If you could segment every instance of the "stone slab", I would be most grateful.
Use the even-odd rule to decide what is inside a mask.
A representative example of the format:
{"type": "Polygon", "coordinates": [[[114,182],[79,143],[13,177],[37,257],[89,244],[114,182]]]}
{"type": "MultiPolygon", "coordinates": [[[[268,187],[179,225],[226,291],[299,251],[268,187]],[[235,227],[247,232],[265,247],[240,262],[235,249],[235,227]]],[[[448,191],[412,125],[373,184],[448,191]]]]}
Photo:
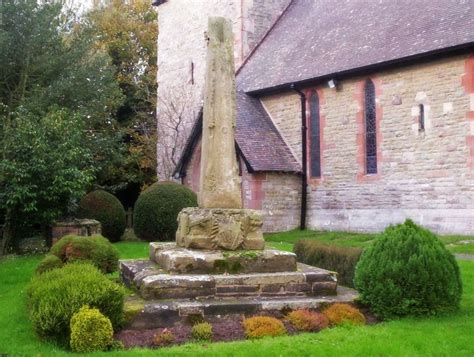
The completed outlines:
{"type": "Polygon", "coordinates": [[[207,273],[211,274],[238,273],[252,273],[259,272],[263,273],[276,272],[287,272],[296,271],[297,265],[296,255],[294,253],[271,249],[267,249],[259,251],[255,250],[246,251],[198,250],[188,249],[180,247],[173,243],[150,243],[150,259],[155,262],[166,272],[183,274],[190,273],[207,273]]]}
{"type": "Polygon", "coordinates": [[[270,296],[277,297],[300,296],[312,296],[335,295],[337,288],[337,273],[299,263],[296,271],[290,272],[264,273],[234,274],[169,274],[158,268],[155,263],[145,260],[128,260],[120,262],[121,274],[122,279],[127,286],[138,291],[144,299],[171,299],[192,298],[196,299],[215,298],[255,297],[270,296]]]}
{"type": "Polygon", "coordinates": [[[257,299],[251,297],[235,299],[212,299],[196,300],[184,299],[169,301],[145,301],[143,310],[134,317],[129,323],[127,328],[132,329],[151,329],[168,327],[174,323],[185,318],[190,315],[199,315],[204,317],[233,314],[249,316],[262,313],[268,313],[274,311],[287,312],[288,310],[305,309],[317,309],[323,305],[339,302],[350,303],[354,301],[358,296],[357,291],[343,287],[338,287],[337,292],[337,296],[301,297],[285,297],[281,298],[269,297],[261,297],[257,299]]]}

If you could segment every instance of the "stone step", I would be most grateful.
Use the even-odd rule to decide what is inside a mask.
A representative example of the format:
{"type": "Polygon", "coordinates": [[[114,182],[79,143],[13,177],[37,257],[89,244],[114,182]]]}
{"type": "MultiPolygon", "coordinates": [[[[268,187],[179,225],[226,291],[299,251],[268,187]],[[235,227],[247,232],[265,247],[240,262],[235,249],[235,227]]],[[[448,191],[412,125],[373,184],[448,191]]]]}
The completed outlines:
{"type": "Polygon", "coordinates": [[[295,271],[297,260],[294,253],[272,249],[256,250],[238,250],[234,251],[189,249],[177,246],[176,243],[150,243],[150,260],[154,261],[164,270],[169,273],[178,273],[183,274],[188,273],[195,274],[200,273],[204,274],[241,273],[258,273],[278,272],[295,271]]]}
{"type": "Polygon", "coordinates": [[[242,315],[249,316],[259,314],[265,315],[275,311],[287,313],[288,311],[298,309],[317,309],[323,305],[338,302],[352,303],[357,297],[357,291],[343,287],[338,287],[337,292],[337,296],[299,297],[269,298],[271,297],[228,299],[211,299],[195,300],[185,299],[169,301],[145,301],[135,297],[129,298],[125,304],[125,310],[128,317],[126,329],[151,329],[169,327],[175,323],[190,317],[204,317],[231,315],[242,315]]]}
{"type": "Polygon", "coordinates": [[[320,296],[336,294],[337,284],[337,273],[299,263],[296,271],[272,273],[228,274],[169,274],[154,263],[148,260],[125,260],[120,262],[120,269],[122,281],[131,288],[136,289],[143,298],[148,300],[155,299],[206,298],[259,297],[320,296]]]}

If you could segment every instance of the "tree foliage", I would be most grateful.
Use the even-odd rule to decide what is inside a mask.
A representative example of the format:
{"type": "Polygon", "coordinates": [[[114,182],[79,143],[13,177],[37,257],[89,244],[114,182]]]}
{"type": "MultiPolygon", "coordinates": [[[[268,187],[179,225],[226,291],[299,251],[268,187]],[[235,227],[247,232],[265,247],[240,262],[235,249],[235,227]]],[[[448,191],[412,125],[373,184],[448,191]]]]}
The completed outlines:
{"type": "Polygon", "coordinates": [[[69,211],[70,207],[82,194],[95,175],[108,170],[120,159],[121,136],[117,134],[117,127],[114,115],[123,102],[123,96],[115,78],[115,71],[107,52],[97,47],[89,27],[80,25],[60,1],[12,0],[1,0],[0,5],[0,144],[2,159],[0,166],[0,205],[4,210],[6,228],[4,234],[8,239],[15,219],[28,217],[28,221],[45,225],[69,211]]]}
{"type": "Polygon", "coordinates": [[[112,0],[105,6],[92,11],[88,16],[87,20],[94,39],[97,50],[107,52],[116,68],[115,77],[125,96],[125,101],[118,111],[116,118],[125,142],[125,157],[123,163],[99,178],[99,182],[116,190],[122,188],[127,183],[138,183],[142,188],[156,181],[156,120],[155,116],[157,84],[156,80],[157,66],[157,50],[156,46],[158,33],[157,24],[157,14],[148,0],[138,0],[127,2],[120,0],[112,0]]]}

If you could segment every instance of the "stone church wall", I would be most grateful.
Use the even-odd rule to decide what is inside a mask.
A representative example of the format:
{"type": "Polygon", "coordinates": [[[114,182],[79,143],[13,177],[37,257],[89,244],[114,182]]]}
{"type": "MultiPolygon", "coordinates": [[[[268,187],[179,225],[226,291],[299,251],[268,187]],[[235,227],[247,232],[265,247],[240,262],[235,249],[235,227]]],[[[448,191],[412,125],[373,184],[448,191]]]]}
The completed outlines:
{"type": "MultiPolygon", "coordinates": [[[[244,208],[260,210],[264,218],[263,232],[269,232],[286,231],[299,227],[300,211],[301,185],[301,178],[297,175],[286,173],[275,173],[269,172],[249,173],[246,168],[243,160],[240,160],[242,183],[242,198],[244,208]]],[[[194,192],[199,193],[200,172],[200,142],[196,147],[186,169],[186,174],[183,180],[183,184],[192,189],[194,192]]]]}
{"type": "MultiPolygon", "coordinates": [[[[368,76],[342,80],[339,91],[323,86],[308,89],[308,97],[312,90],[317,90],[320,100],[322,161],[322,178],[309,178],[308,226],[313,229],[359,231],[381,231],[388,225],[410,218],[440,233],[474,234],[474,57],[458,56],[452,58],[385,71],[368,76]],[[368,77],[375,83],[378,124],[378,173],[374,175],[364,175],[364,149],[363,86],[368,77]],[[420,103],[425,107],[425,130],[420,132],[418,123],[420,103]]],[[[262,102],[297,157],[301,158],[300,133],[300,106],[298,97],[289,92],[262,98],[262,102]]]]}

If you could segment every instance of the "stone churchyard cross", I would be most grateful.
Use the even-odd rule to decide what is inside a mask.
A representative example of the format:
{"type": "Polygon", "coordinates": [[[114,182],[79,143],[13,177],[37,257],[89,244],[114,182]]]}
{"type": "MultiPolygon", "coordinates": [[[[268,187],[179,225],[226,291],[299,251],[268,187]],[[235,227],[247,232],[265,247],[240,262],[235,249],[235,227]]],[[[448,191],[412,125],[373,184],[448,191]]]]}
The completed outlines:
{"type": "Polygon", "coordinates": [[[232,25],[230,20],[213,16],[209,19],[206,79],[204,98],[202,147],[201,158],[201,177],[199,197],[199,208],[185,208],[178,217],[179,226],[176,237],[178,246],[197,249],[258,250],[264,249],[264,242],[261,229],[262,219],[256,211],[243,209],[235,145],[236,113],[236,96],[232,25]]]}

